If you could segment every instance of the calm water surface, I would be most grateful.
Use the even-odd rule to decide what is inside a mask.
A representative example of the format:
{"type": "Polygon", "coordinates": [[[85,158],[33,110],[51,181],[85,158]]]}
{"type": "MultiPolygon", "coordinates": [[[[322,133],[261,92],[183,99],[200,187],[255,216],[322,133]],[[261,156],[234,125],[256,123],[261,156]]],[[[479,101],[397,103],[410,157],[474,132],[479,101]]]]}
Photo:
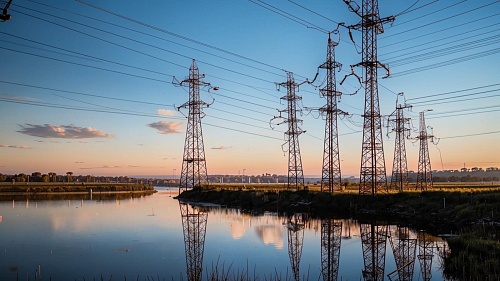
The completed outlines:
{"type": "MultiPolygon", "coordinates": [[[[186,255],[193,258],[191,262],[195,268],[197,250],[202,246],[204,218],[206,218],[206,229],[203,260],[203,278],[216,267],[249,272],[250,279],[261,279],[278,274],[283,279],[293,280],[295,276],[305,277],[309,280],[323,280],[321,251],[322,221],[299,215],[289,218],[270,213],[255,215],[246,214],[233,209],[183,206],[174,198],[176,190],[161,189],[154,195],[126,199],[100,200],[96,197],[74,200],[36,200],[0,201],[0,280],[28,280],[41,280],[100,280],[101,276],[106,280],[137,280],[145,280],[148,276],[168,280],[188,280],[186,261],[186,255]],[[181,208],[190,213],[185,218],[185,230],[191,233],[191,239],[185,247],[181,214],[181,208]]],[[[398,236],[398,228],[394,226],[371,227],[352,220],[332,220],[332,227],[338,230],[336,235],[341,244],[338,268],[338,280],[362,280],[365,262],[361,240],[362,229],[372,231],[379,229],[380,234],[386,229],[392,238],[382,239],[386,250],[384,276],[386,280],[391,280],[386,276],[397,269],[391,244],[402,246],[407,251],[399,254],[412,256],[412,242],[415,249],[412,280],[424,280],[421,270],[421,263],[425,260],[433,280],[443,280],[440,254],[446,243],[437,237],[425,236],[429,251],[418,258],[420,245],[417,241],[417,232],[413,230],[398,236]]],[[[411,266],[405,266],[406,274],[411,274],[411,266]]],[[[397,280],[398,272],[391,274],[392,280],[397,280]]]]}

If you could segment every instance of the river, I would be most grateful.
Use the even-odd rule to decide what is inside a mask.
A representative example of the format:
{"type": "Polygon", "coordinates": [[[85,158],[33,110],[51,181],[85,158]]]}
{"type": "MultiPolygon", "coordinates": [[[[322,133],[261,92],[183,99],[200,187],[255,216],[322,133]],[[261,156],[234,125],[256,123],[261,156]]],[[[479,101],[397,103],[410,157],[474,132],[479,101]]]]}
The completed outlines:
{"type": "Polygon", "coordinates": [[[322,220],[310,218],[305,214],[297,214],[287,217],[271,213],[250,214],[227,208],[181,204],[174,198],[178,190],[158,187],[159,192],[152,195],[133,197],[129,195],[111,196],[104,199],[97,194],[77,198],[48,200],[32,198],[0,201],[0,280],[102,280],[136,280],[201,280],[207,280],[209,274],[215,273],[241,276],[246,275],[252,280],[355,280],[363,280],[363,276],[379,274],[385,280],[424,280],[444,280],[440,266],[447,247],[443,240],[406,227],[398,227],[394,225],[372,225],[348,219],[322,220]],[[399,257],[397,264],[394,253],[399,257]]]}

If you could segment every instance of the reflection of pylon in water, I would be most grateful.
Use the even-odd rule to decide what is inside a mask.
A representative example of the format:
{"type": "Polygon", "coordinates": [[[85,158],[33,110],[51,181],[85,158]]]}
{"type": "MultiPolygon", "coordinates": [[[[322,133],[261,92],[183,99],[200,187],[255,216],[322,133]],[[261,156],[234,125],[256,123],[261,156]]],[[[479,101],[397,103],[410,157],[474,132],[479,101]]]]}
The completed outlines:
{"type": "Polygon", "coordinates": [[[431,279],[432,275],[432,270],[431,272],[432,267],[433,253],[434,243],[426,233],[422,231],[420,231],[417,238],[418,240],[418,244],[419,252],[418,257],[420,264],[421,272],[422,276],[422,280],[427,281],[431,279]]]}
{"type": "Polygon", "coordinates": [[[182,222],[186,255],[186,259],[187,281],[202,281],[203,258],[205,238],[208,213],[204,212],[185,203],[180,203],[180,207],[182,222]]]}
{"type": "Polygon", "coordinates": [[[321,221],[321,268],[324,281],[336,281],[338,277],[339,263],[341,243],[342,222],[338,222],[332,219],[326,219],[321,221]]]}
{"type": "Polygon", "coordinates": [[[385,259],[387,234],[387,225],[361,224],[361,233],[362,247],[364,262],[364,267],[363,274],[364,280],[371,281],[384,280],[385,259]]]}
{"type": "Polygon", "coordinates": [[[288,250],[291,266],[295,281],[301,280],[300,279],[299,267],[302,251],[303,242],[304,234],[304,221],[302,215],[296,213],[293,217],[289,218],[287,223],[288,233],[288,250]]]}
{"type": "Polygon", "coordinates": [[[387,275],[391,281],[395,280],[400,281],[409,281],[413,280],[415,259],[416,257],[416,246],[417,242],[416,238],[410,237],[410,231],[408,227],[399,227],[399,225],[394,233],[390,233],[389,239],[395,260],[396,265],[397,269],[387,275]]]}

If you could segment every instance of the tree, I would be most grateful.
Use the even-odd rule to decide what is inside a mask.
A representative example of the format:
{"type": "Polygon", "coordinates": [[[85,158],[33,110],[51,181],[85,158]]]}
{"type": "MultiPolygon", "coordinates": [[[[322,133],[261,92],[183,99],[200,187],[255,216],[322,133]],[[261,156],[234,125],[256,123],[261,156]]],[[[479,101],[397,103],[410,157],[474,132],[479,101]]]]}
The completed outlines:
{"type": "Polygon", "coordinates": [[[41,177],[42,182],[46,183],[49,182],[50,182],[50,176],[46,174],[43,174],[41,177]]]}
{"type": "Polygon", "coordinates": [[[72,178],[73,172],[68,172],[66,173],[67,177],[67,182],[71,182],[72,180],[72,178]]]}
{"type": "Polygon", "coordinates": [[[37,182],[41,181],[42,176],[41,172],[33,172],[31,176],[31,180],[29,180],[33,182],[37,182]]]}

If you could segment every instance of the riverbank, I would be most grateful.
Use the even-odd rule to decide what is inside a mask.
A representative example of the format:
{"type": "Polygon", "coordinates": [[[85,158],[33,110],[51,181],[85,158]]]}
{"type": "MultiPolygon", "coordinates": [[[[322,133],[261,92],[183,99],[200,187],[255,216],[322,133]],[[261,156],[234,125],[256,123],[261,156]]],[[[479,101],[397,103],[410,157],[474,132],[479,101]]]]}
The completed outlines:
{"type": "Polygon", "coordinates": [[[258,212],[269,211],[288,214],[297,213],[306,213],[318,217],[336,217],[340,218],[351,217],[359,221],[384,222],[401,225],[423,230],[436,235],[447,233],[461,234],[459,236],[447,239],[451,249],[451,255],[445,258],[445,273],[456,280],[499,280],[500,276],[500,221],[500,189],[456,189],[445,191],[412,192],[396,193],[375,196],[352,193],[329,193],[306,190],[296,192],[281,190],[266,191],[226,190],[220,188],[208,190],[195,189],[184,192],[178,196],[179,200],[194,202],[213,203],[241,209],[250,212],[258,212]]]}
{"type": "Polygon", "coordinates": [[[21,183],[23,184],[18,183],[14,184],[4,184],[0,185],[0,196],[5,195],[29,195],[52,194],[74,194],[121,193],[152,193],[156,192],[153,186],[145,184],[135,184],[113,183],[21,183]]]}

